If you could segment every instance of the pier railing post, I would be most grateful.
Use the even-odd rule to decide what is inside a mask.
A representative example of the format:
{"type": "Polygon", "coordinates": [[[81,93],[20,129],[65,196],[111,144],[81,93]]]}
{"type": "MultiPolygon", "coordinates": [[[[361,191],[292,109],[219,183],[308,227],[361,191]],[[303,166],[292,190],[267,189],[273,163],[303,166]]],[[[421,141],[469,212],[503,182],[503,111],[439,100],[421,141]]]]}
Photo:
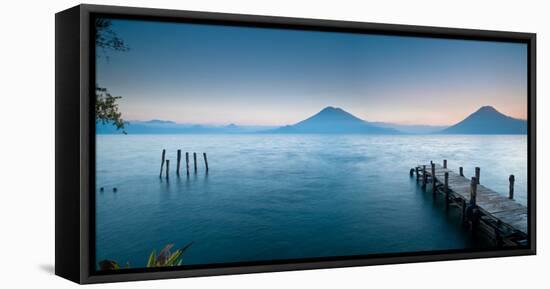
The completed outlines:
{"type": "Polygon", "coordinates": [[[197,170],[197,159],[196,152],[193,152],[194,166],[194,171],[196,174],[197,170]]]}
{"type": "Polygon", "coordinates": [[[208,164],[207,156],[205,152],[203,152],[203,157],[204,159],[206,172],[208,172],[209,169],[208,164]]]}
{"type": "Polygon", "coordinates": [[[169,160],[166,160],[166,179],[169,179],[169,160]]]}
{"type": "Polygon", "coordinates": [[[162,173],[165,160],[165,155],[166,151],[164,148],[162,151],[161,162],[161,164],[159,178],[163,177],[162,176],[162,173]]]}
{"type": "Polygon", "coordinates": [[[478,181],[476,177],[472,177],[471,179],[470,190],[470,204],[475,206],[476,205],[477,187],[478,181]]]}
{"type": "Polygon", "coordinates": [[[432,162],[431,164],[431,168],[432,184],[432,194],[436,195],[436,186],[435,169],[435,163],[432,162]]]}
{"type": "Polygon", "coordinates": [[[445,198],[446,208],[448,208],[449,204],[449,193],[448,189],[449,173],[447,172],[445,172],[444,177],[444,188],[445,198]]]}
{"type": "Polygon", "coordinates": [[[459,172],[460,176],[464,176],[463,171],[463,167],[459,167],[459,172]]]}
{"type": "Polygon", "coordinates": [[[477,183],[478,184],[480,184],[480,169],[481,168],[477,167],[475,169],[475,175],[477,183]]]}
{"type": "Polygon", "coordinates": [[[514,175],[510,175],[509,178],[509,199],[514,199],[514,187],[515,177],[514,175]]]}
{"type": "Polygon", "coordinates": [[[189,174],[189,154],[190,153],[186,152],[186,172],[188,176],[189,174]]]}
{"type": "Polygon", "coordinates": [[[447,169],[447,160],[443,160],[443,168],[447,169]]]}
{"type": "Polygon", "coordinates": [[[179,178],[180,175],[180,169],[181,155],[181,151],[179,148],[177,151],[177,162],[176,173],[179,178]]]}
{"type": "Polygon", "coordinates": [[[425,189],[426,187],[427,180],[426,169],[426,165],[423,165],[422,172],[423,173],[422,180],[422,188],[425,189]]]}

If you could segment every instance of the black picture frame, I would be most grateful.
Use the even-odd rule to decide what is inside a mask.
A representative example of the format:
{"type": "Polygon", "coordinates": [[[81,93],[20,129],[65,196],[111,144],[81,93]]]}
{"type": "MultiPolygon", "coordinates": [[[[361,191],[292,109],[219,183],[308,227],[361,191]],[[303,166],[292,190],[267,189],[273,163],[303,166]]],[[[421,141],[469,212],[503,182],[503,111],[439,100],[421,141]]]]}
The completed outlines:
{"type": "Polygon", "coordinates": [[[55,216],[55,274],[78,283],[93,283],[232,274],[390,264],[480,258],[528,255],[536,254],[536,34],[511,32],[401,25],[247,15],[95,5],[84,4],[57,13],[55,17],[55,110],[56,143],[55,148],[56,171],[55,216]],[[526,247],[508,249],[437,251],[345,257],[318,258],[283,261],[256,262],[154,269],[131,269],[118,272],[99,273],[95,271],[94,248],[94,229],[95,153],[95,120],[94,101],[95,85],[94,48],[92,19],[99,15],[116,18],[195,23],[203,23],[240,26],[271,27],[291,29],[429,37],[433,38],[464,39],[527,43],[528,47],[528,228],[529,243],[526,247]]]}

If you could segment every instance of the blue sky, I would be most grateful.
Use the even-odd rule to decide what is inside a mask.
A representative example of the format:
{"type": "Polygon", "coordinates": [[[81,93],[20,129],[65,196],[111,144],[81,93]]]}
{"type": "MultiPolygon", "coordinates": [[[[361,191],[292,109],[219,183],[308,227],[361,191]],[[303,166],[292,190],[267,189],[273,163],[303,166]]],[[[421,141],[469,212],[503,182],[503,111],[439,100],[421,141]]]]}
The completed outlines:
{"type": "Polygon", "coordinates": [[[295,123],[328,106],[340,107],[365,120],[412,124],[446,125],[455,123],[483,105],[491,105],[506,114],[520,118],[527,118],[527,48],[525,44],[357,34],[345,33],[156,22],[132,20],[113,20],[113,29],[127,44],[131,50],[127,52],[109,52],[109,58],[101,57],[97,60],[97,84],[109,89],[113,95],[121,95],[120,106],[124,119],[135,120],[164,119],[184,123],[260,125],[282,125],[295,123]]]}

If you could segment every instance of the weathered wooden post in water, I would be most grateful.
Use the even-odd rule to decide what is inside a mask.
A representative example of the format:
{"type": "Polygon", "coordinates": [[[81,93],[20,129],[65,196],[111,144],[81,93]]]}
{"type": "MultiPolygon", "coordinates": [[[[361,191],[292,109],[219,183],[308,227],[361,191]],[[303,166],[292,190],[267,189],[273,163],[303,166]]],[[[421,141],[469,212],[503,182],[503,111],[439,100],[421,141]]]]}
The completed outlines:
{"type": "Polygon", "coordinates": [[[416,181],[418,184],[419,180],[419,167],[415,167],[416,173],[416,181]]]}
{"type": "Polygon", "coordinates": [[[193,153],[194,163],[194,172],[197,173],[197,159],[196,152],[193,153]]]}
{"type": "Polygon", "coordinates": [[[432,184],[432,194],[435,195],[436,193],[436,186],[435,169],[435,163],[432,162],[431,164],[431,168],[432,184]]]}
{"type": "Polygon", "coordinates": [[[447,169],[447,160],[443,160],[443,168],[447,169]]]}
{"type": "Polygon", "coordinates": [[[509,178],[509,199],[513,199],[514,197],[514,187],[515,177],[514,175],[510,175],[509,178]]]}
{"type": "Polygon", "coordinates": [[[166,160],[166,179],[169,179],[169,160],[166,160]]]}
{"type": "Polygon", "coordinates": [[[462,223],[465,223],[466,221],[466,200],[464,199],[462,199],[462,223]]]}
{"type": "Polygon", "coordinates": [[[178,178],[180,175],[180,169],[181,155],[181,151],[179,148],[177,151],[177,166],[176,171],[178,178]]]}
{"type": "Polygon", "coordinates": [[[163,177],[162,176],[162,173],[165,160],[165,156],[166,150],[164,149],[163,148],[161,160],[161,164],[159,178],[163,177]]]}
{"type": "Polygon", "coordinates": [[[186,172],[188,176],[189,174],[189,154],[190,153],[186,152],[186,172]]]}
{"type": "Polygon", "coordinates": [[[478,181],[476,177],[472,177],[471,179],[470,190],[470,204],[475,206],[476,205],[477,187],[478,181]]]}
{"type": "Polygon", "coordinates": [[[481,168],[477,167],[475,169],[475,175],[477,183],[478,184],[480,184],[480,169],[481,168]]]}
{"type": "Polygon", "coordinates": [[[203,152],[203,156],[205,164],[206,171],[207,173],[209,169],[208,164],[207,157],[206,153],[203,152]]]}
{"type": "Polygon", "coordinates": [[[459,167],[459,172],[460,176],[464,176],[463,171],[463,167],[459,167]]]}
{"type": "Polygon", "coordinates": [[[410,177],[413,177],[414,173],[414,169],[412,167],[410,170],[410,177]]]}
{"type": "Polygon", "coordinates": [[[450,207],[449,206],[449,192],[448,187],[449,177],[449,173],[447,172],[445,172],[444,177],[444,188],[445,200],[446,208],[450,207]]]}
{"type": "Polygon", "coordinates": [[[423,172],[422,184],[422,188],[425,189],[426,187],[427,180],[426,169],[426,165],[423,165],[422,174],[423,172]]]}

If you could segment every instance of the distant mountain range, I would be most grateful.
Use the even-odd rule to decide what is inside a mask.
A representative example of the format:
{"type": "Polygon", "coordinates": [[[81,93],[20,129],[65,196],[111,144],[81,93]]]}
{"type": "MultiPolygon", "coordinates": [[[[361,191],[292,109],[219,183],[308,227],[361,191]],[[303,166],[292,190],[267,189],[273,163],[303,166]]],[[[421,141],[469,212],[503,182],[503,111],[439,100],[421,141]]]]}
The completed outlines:
{"type": "MultiPolygon", "coordinates": [[[[160,120],[152,120],[148,121],[130,121],[125,127],[125,131],[130,134],[200,134],[229,134],[252,133],[261,132],[276,128],[272,126],[238,126],[234,124],[231,124],[223,126],[207,125],[191,124],[180,124],[172,121],[160,120]]],[[[116,129],[113,125],[109,124],[96,123],[96,134],[117,134],[122,132],[116,129]]]]}
{"type": "Polygon", "coordinates": [[[441,131],[444,134],[527,134],[527,121],[510,117],[498,112],[493,106],[484,106],[479,109],[460,122],[441,131]]]}
{"type": "Polygon", "coordinates": [[[427,134],[438,133],[449,126],[428,125],[398,124],[382,122],[371,122],[371,124],[379,127],[386,128],[391,128],[403,133],[412,134],[427,134]]]}
{"type": "Polygon", "coordinates": [[[400,132],[392,128],[386,128],[373,125],[366,121],[360,119],[342,109],[329,106],[325,108],[316,114],[308,118],[293,125],[284,126],[268,132],[275,133],[326,133],[339,134],[345,133],[380,134],[399,134],[400,132]]]}
{"type": "MultiPolygon", "coordinates": [[[[191,124],[181,124],[165,120],[131,121],[124,130],[130,134],[180,134],[184,133],[211,134],[271,133],[276,134],[300,134],[305,133],[328,134],[527,134],[527,120],[516,119],[505,115],[490,106],[484,106],[463,120],[452,126],[406,125],[378,122],[369,122],[361,119],[349,113],[342,109],[329,106],[312,116],[295,124],[280,127],[258,126],[241,126],[233,124],[222,126],[218,126],[191,124]]],[[[96,134],[111,134],[120,133],[113,125],[96,123],[96,134]]]]}

